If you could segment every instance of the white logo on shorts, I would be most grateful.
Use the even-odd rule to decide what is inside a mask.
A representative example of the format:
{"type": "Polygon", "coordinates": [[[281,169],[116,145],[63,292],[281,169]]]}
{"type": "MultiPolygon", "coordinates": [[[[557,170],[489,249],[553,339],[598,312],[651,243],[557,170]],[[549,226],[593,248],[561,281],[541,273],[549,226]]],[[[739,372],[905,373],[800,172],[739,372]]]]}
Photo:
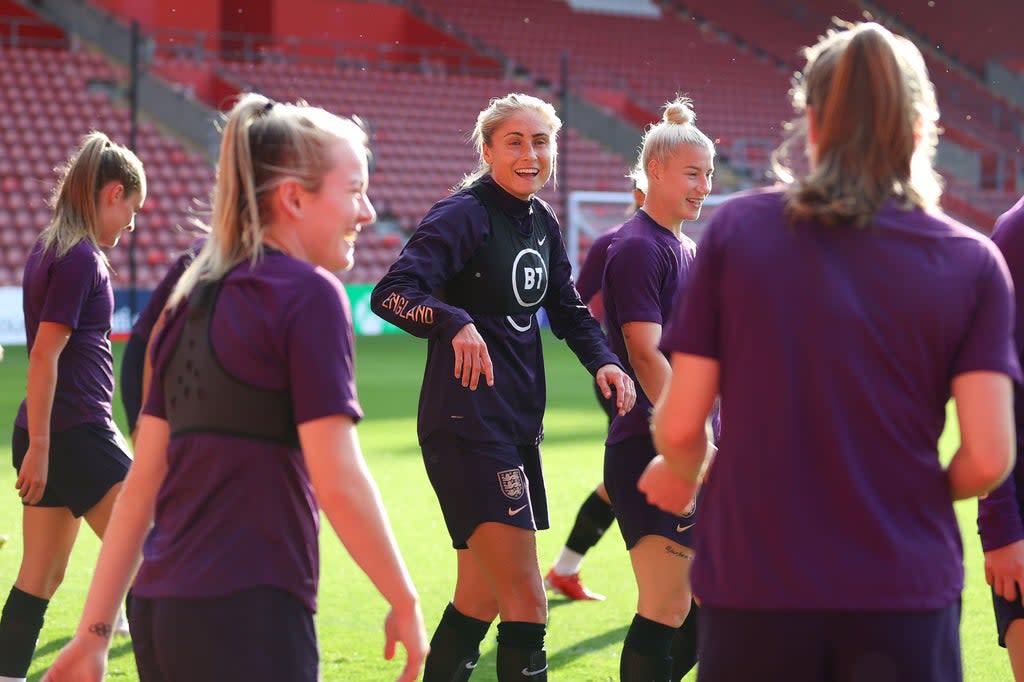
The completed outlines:
{"type": "Polygon", "coordinates": [[[517,500],[521,498],[525,491],[525,486],[522,472],[518,469],[508,469],[510,470],[499,471],[497,475],[502,493],[508,498],[512,500],[517,500]]]}
{"type": "Polygon", "coordinates": [[[512,517],[516,515],[525,509],[528,505],[525,504],[515,509],[511,507],[508,508],[508,517],[512,517]]]}

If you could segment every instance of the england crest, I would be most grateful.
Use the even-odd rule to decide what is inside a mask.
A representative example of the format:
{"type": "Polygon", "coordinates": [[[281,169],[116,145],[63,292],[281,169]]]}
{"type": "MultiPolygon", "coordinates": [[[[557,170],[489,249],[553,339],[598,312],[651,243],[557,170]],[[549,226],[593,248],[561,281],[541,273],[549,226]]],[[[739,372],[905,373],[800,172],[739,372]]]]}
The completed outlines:
{"type": "Polygon", "coordinates": [[[517,500],[521,498],[525,491],[524,479],[522,473],[519,469],[509,469],[497,473],[498,479],[502,493],[511,500],[517,500]]]}

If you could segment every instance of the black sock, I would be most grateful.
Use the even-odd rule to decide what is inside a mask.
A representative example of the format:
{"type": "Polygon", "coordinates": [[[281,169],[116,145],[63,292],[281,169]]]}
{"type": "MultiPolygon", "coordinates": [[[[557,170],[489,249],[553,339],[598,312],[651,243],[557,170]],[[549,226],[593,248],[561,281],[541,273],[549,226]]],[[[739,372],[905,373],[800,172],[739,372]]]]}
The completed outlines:
{"type": "Polygon", "coordinates": [[[672,681],[678,682],[693,668],[697,661],[698,620],[699,608],[695,602],[691,601],[690,611],[685,621],[676,631],[671,644],[672,668],[672,681]]]}
{"type": "Polygon", "coordinates": [[[498,624],[497,677],[499,682],[511,682],[525,680],[533,682],[547,682],[546,655],[544,651],[544,641],[546,626],[542,623],[507,621],[498,624]]]}
{"type": "Polygon", "coordinates": [[[580,554],[584,554],[599,541],[614,520],[614,515],[611,505],[604,501],[596,492],[592,492],[581,506],[572,529],[566,542],[566,547],[580,554]]]}
{"type": "Polygon", "coordinates": [[[13,586],[0,617],[0,676],[17,678],[26,677],[29,669],[48,604],[48,600],[33,596],[13,586]]]}
{"type": "Polygon", "coordinates": [[[668,682],[672,667],[670,652],[673,637],[677,630],[669,626],[648,619],[636,613],[626,636],[620,661],[620,682],[668,682]]]}
{"type": "Polygon", "coordinates": [[[479,646],[491,623],[464,615],[450,603],[446,608],[430,642],[430,652],[426,659],[423,682],[464,682],[469,679],[480,655],[479,646]]]}

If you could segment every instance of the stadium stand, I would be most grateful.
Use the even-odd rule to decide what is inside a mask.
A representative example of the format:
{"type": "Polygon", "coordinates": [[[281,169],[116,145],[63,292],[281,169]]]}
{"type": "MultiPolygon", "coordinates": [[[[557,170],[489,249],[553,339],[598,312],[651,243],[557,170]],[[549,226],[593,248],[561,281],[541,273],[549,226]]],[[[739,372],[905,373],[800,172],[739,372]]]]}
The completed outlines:
{"type": "MultiPolygon", "coordinates": [[[[54,168],[65,160],[84,134],[95,128],[105,131],[121,143],[128,143],[130,122],[129,110],[114,103],[107,91],[125,79],[123,69],[111,66],[99,53],[55,47],[0,47],[0,95],[6,104],[0,118],[5,153],[0,163],[0,186],[4,194],[0,222],[6,267],[0,273],[0,285],[19,285],[26,252],[51,216],[47,201],[55,185],[54,168]]],[[[138,218],[138,231],[125,242],[135,239],[140,245],[137,276],[140,286],[151,287],[163,275],[160,266],[191,240],[190,233],[176,228],[187,223],[192,198],[206,196],[213,180],[207,160],[185,148],[181,142],[163,133],[151,122],[145,121],[138,127],[137,152],[147,167],[150,194],[144,211],[138,218]]],[[[128,249],[120,247],[109,252],[118,287],[129,285],[128,249]]]]}
{"type": "Polygon", "coordinates": [[[909,27],[912,27],[924,42],[973,70],[976,75],[984,76],[988,61],[1019,58],[1021,48],[1020,27],[1024,17],[1024,7],[1019,3],[972,3],[944,1],[928,2],[905,2],[898,0],[876,0],[872,5],[909,27]]]}
{"type": "MultiPolygon", "coordinates": [[[[225,62],[217,67],[222,77],[244,88],[256,89],[282,101],[304,97],[311,103],[344,114],[356,114],[366,120],[373,134],[374,168],[371,178],[371,198],[377,210],[381,227],[364,230],[356,270],[345,277],[357,281],[376,281],[397,253],[393,248],[382,255],[378,244],[387,236],[385,225],[394,224],[407,234],[432,204],[440,199],[476,165],[476,155],[468,141],[477,114],[494,95],[524,89],[524,83],[494,77],[436,73],[422,74],[376,68],[308,65],[300,70],[286,64],[225,62]]],[[[624,190],[628,161],[570,130],[563,135],[562,155],[572,161],[563,183],[567,188],[624,190]]],[[[542,196],[559,211],[563,196],[558,189],[546,188],[542,196]]]]}
{"type": "MultiPolygon", "coordinates": [[[[619,109],[618,113],[641,127],[657,119],[660,106],[680,92],[694,98],[699,120],[734,164],[762,161],[779,140],[782,122],[792,115],[785,98],[789,73],[763,53],[740,49],[708,25],[682,13],[677,9],[664,7],[660,18],[573,12],[566,3],[538,0],[482,5],[474,0],[417,0],[413,2],[440,26],[468,34],[503,53],[516,64],[516,68],[543,83],[560,84],[563,55],[568,56],[568,85],[590,99],[619,109]],[[758,149],[750,159],[746,154],[747,148],[758,149]],[[522,25],[529,30],[511,30],[522,25]],[[640,106],[627,107],[624,102],[640,106]]],[[[751,169],[756,177],[765,169],[763,165],[751,169]]]]}
{"type": "MultiPolygon", "coordinates": [[[[490,97],[517,89],[558,101],[563,89],[626,130],[638,131],[657,118],[660,105],[680,91],[694,98],[701,126],[717,140],[721,178],[739,177],[724,189],[766,181],[770,155],[791,112],[785,93],[801,46],[812,42],[834,15],[853,20],[866,10],[936,45],[924,45],[944,114],[949,211],[984,231],[1018,191],[1024,110],[982,78],[988,45],[972,36],[992,34],[992,53],[1011,71],[1024,63],[1019,46],[1005,41],[1001,33],[1019,25],[1024,6],[987,1],[957,28],[936,19],[939,13],[892,0],[748,0],[740,13],[715,0],[651,0],[637,16],[634,3],[611,0],[525,0],[484,4],[471,0],[340,1],[332,3],[351,20],[350,35],[268,35],[267,15],[238,27],[223,25],[220,9],[196,5],[188,22],[215,21],[222,34],[189,26],[143,25],[151,45],[147,67],[174,89],[218,109],[233,92],[251,87],[284,101],[301,97],[339,113],[361,115],[371,128],[375,157],[370,194],[382,219],[361,237],[359,266],[347,279],[375,282],[426,209],[476,163],[467,139],[477,113],[490,97]],[[381,25],[401,26],[394,42],[374,30],[381,25]]],[[[63,160],[82,134],[96,126],[127,143],[131,121],[124,95],[128,68],[100,41],[90,47],[75,34],[34,18],[33,6],[54,3],[0,1],[0,90],[9,104],[0,115],[0,133],[8,151],[0,160],[0,284],[18,284],[25,249],[50,215],[44,201],[53,185],[53,165],[63,160]]],[[[157,112],[138,126],[136,146],[150,176],[150,195],[133,239],[139,285],[151,286],[173,254],[193,238],[184,227],[213,184],[210,161],[195,141],[184,141],[157,112]]],[[[542,194],[561,213],[566,192],[574,189],[623,191],[632,149],[570,122],[562,137],[560,181],[542,194]]],[[[99,0],[89,4],[112,14],[111,25],[124,26],[133,18],[131,4],[99,0]]],[[[119,287],[128,285],[127,248],[111,251],[119,287]]]]}

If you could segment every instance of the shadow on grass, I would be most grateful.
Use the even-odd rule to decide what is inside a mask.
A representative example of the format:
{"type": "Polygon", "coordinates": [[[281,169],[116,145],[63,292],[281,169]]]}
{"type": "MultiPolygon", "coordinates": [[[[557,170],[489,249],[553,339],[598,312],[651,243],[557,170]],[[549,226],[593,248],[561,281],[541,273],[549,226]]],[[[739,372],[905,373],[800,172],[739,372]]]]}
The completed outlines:
{"type": "Polygon", "coordinates": [[[628,629],[628,625],[623,625],[577,642],[566,648],[556,652],[548,652],[548,663],[549,669],[555,670],[568,665],[577,659],[588,655],[592,655],[594,651],[615,644],[620,648],[628,629]]]}
{"type": "MultiPolygon", "coordinates": [[[[34,657],[44,656],[57,653],[61,649],[70,641],[71,637],[64,637],[53,639],[38,647],[35,651],[34,657]]],[[[130,640],[120,640],[111,647],[108,657],[111,661],[126,656],[133,657],[133,650],[130,640]]],[[[40,682],[47,671],[43,670],[28,676],[28,682],[40,682]]]]}
{"type": "MultiPolygon", "coordinates": [[[[620,647],[628,630],[628,626],[622,626],[574,643],[567,648],[556,652],[548,651],[547,660],[549,672],[572,664],[576,660],[584,656],[592,655],[594,651],[614,644],[620,647]]],[[[480,657],[476,667],[482,671],[496,671],[496,656],[497,648],[495,647],[480,657]]],[[[549,607],[559,606],[562,602],[549,601],[549,607]]],[[[563,602],[570,603],[571,599],[563,602]]]]}

